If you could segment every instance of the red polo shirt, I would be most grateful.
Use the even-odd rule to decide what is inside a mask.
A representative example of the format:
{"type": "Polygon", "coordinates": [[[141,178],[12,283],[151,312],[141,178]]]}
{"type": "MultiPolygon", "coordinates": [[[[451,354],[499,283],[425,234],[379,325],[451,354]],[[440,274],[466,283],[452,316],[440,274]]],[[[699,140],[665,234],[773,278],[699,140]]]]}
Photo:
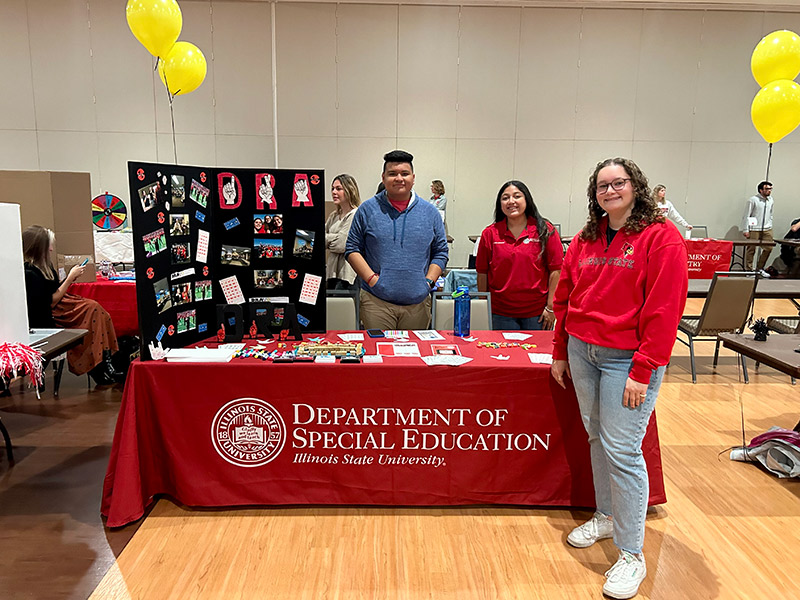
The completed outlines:
{"type": "Polygon", "coordinates": [[[535,220],[529,217],[526,228],[516,240],[509,231],[505,220],[492,224],[482,232],[476,259],[476,272],[488,275],[488,289],[491,293],[492,313],[517,318],[528,318],[541,315],[546,305],[550,272],[561,270],[563,259],[563,246],[553,225],[546,223],[551,236],[547,240],[546,265],[542,262],[541,245],[535,220]]]}

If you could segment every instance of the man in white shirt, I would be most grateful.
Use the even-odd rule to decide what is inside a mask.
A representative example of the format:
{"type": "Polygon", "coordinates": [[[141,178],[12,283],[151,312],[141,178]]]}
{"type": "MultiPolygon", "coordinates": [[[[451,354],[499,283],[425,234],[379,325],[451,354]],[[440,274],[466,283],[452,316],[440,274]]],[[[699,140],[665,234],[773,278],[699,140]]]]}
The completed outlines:
{"type": "MultiPolygon", "coordinates": [[[[741,228],[744,238],[763,242],[767,244],[759,246],[761,250],[757,265],[758,271],[763,270],[774,246],[772,233],[773,225],[773,199],[771,195],[773,187],[770,181],[762,181],[758,186],[758,194],[748,199],[745,210],[741,228]]],[[[753,269],[753,260],[756,246],[748,246],[745,253],[745,270],[749,271],[753,269]]]]}

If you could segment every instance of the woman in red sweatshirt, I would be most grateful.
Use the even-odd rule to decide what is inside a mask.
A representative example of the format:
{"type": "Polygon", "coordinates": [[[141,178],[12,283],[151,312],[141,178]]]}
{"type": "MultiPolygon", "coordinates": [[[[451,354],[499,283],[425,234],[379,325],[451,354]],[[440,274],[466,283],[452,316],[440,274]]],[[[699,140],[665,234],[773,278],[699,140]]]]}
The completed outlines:
{"type": "Polygon", "coordinates": [[[651,196],[646,177],[632,160],[614,157],[597,164],[588,184],[589,217],[584,228],[570,243],[553,303],[556,317],[552,375],[564,387],[564,376],[572,378],[590,445],[597,510],[591,520],[573,530],[566,540],[574,547],[587,547],[601,539],[613,537],[620,558],[607,572],[603,592],[613,598],[633,598],[646,574],[643,549],[645,518],[649,495],[649,481],[641,446],[662,379],[664,367],[668,363],[687,296],[687,255],[684,241],[673,223],[665,222],[651,196]]]}

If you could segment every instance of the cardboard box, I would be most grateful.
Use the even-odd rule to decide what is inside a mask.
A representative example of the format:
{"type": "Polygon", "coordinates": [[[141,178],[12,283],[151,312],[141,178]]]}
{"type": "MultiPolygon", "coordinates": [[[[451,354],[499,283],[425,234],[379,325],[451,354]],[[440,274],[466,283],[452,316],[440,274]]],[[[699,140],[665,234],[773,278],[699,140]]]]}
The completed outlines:
{"type": "Polygon", "coordinates": [[[58,262],[57,269],[59,273],[59,278],[62,279],[69,273],[73,266],[82,264],[85,259],[89,259],[84,272],[76,281],[79,282],[96,282],[96,270],[94,258],[88,254],[66,255],[58,254],[58,262]]]}

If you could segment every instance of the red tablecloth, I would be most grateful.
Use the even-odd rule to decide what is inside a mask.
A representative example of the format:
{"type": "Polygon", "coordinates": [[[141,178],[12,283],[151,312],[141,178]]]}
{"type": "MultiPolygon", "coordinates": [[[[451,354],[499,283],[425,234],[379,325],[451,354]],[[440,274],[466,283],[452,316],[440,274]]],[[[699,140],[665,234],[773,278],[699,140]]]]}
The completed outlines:
{"type": "MultiPolygon", "coordinates": [[[[474,361],[460,367],[427,366],[418,358],[385,358],[382,364],[279,364],[248,358],[221,364],[134,362],[129,370],[104,487],[102,510],[111,528],[138,520],[157,494],[165,494],[188,506],[215,506],[304,504],[427,505],[499,504],[593,506],[594,498],[588,446],[573,390],[563,390],[550,378],[548,366],[531,364],[527,352],[551,352],[551,332],[536,332],[531,339],[539,348],[528,350],[518,347],[495,350],[446,336],[474,361]],[[489,358],[500,353],[511,356],[507,362],[489,358]]],[[[655,418],[652,419],[643,445],[650,475],[650,504],[664,503],[665,497],[655,418]]],[[[477,332],[480,341],[502,340],[501,332],[477,332]]],[[[422,354],[430,354],[430,342],[416,341],[422,354]]],[[[373,354],[375,341],[367,338],[364,345],[373,354]]]]}
{"type": "Polygon", "coordinates": [[[716,271],[730,271],[731,263],[733,248],[733,242],[726,240],[704,239],[691,239],[686,241],[688,258],[688,270],[690,279],[712,279],[716,271]]]}
{"type": "Polygon", "coordinates": [[[111,317],[117,336],[126,335],[139,335],[139,330],[135,281],[117,281],[99,280],[94,282],[73,283],[68,292],[87,298],[95,300],[108,312],[111,317]]]}

